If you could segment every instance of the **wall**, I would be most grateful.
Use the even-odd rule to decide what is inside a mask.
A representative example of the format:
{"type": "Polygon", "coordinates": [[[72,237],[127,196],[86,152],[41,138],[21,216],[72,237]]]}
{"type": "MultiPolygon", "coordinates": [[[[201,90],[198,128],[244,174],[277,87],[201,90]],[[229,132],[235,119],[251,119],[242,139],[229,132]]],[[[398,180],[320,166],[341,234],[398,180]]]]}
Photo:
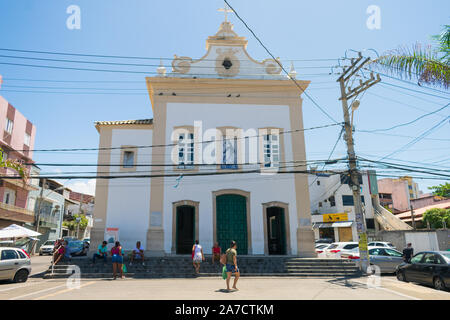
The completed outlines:
{"type": "Polygon", "coordinates": [[[386,179],[382,179],[378,180],[378,185],[379,193],[388,193],[392,194],[392,198],[393,206],[396,210],[401,211],[410,210],[410,202],[408,186],[408,182],[405,180],[395,180],[388,178],[386,179]]]}
{"type": "MultiPolygon", "coordinates": [[[[108,180],[108,186],[106,228],[119,228],[119,239],[124,249],[129,250],[134,249],[137,240],[141,241],[143,247],[146,248],[146,235],[149,223],[150,197],[150,178],[122,178],[108,180]]],[[[111,147],[117,147],[135,145],[152,145],[152,129],[138,129],[132,130],[125,127],[122,129],[113,129],[111,147]]],[[[138,166],[135,172],[123,172],[119,166],[110,166],[110,175],[150,174],[150,166],[138,166]]],[[[151,163],[152,148],[137,149],[137,155],[136,164],[141,165],[151,163]]],[[[111,151],[111,158],[110,163],[116,165],[121,163],[121,149],[115,149],[111,151]]],[[[95,246],[99,245],[94,243],[95,246]]]]}
{"type": "MultiPolygon", "coordinates": [[[[408,230],[404,231],[403,229],[399,231],[381,231],[377,233],[377,239],[380,241],[384,241],[393,243],[396,248],[401,251],[406,247],[406,239],[405,234],[407,233],[411,234],[412,233],[427,233],[431,230],[414,230],[415,231],[408,230]]],[[[450,233],[449,229],[439,229],[430,231],[436,234],[440,252],[441,251],[446,251],[450,249],[450,233]]],[[[419,252],[415,250],[415,253],[419,252]]]]}
{"type": "MultiPolygon", "coordinates": [[[[272,180],[272,176],[262,177],[258,174],[246,174],[242,175],[222,175],[219,180],[217,176],[191,177],[183,177],[178,187],[174,188],[176,177],[164,179],[164,207],[163,217],[164,239],[164,251],[170,254],[172,245],[172,203],[181,200],[199,201],[199,240],[203,245],[206,253],[210,253],[213,245],[213,203],[212,192],[224,189],[239,189],[250,193],[250,210],[252,250],[249,254],[264,254],[263,203],[274,201],[289,203],[289,214],[291,247],[293,255],[297,253],[297,240],[296,233],[298,226],[295,187],[293,175],[284,174],[272,180]]],[[[214,104],[210,103],[199,104],[177,103],[167,103],[166,144],[173,143],[170,139],[174,127],[188,125],[193,126],[195,120],[203,120],[203,132],[207,129],[228,126],[232,126],[246,130],[252,128],[256,129],[264,127],[280,127],[283,131],[291,129],[289,107],[277,105],[214,104]]],[[[284,134],[285,161],[293,161],[291,134],[284,134]]],[[[170,156],[171,148],[167,148],[165,163],[172,163],[170,156]]],[[[259,168],[259,165],[245,166],[245,170],[259,168]]],[[[211,170],[211,166],[200,170],[211,170]]]]}

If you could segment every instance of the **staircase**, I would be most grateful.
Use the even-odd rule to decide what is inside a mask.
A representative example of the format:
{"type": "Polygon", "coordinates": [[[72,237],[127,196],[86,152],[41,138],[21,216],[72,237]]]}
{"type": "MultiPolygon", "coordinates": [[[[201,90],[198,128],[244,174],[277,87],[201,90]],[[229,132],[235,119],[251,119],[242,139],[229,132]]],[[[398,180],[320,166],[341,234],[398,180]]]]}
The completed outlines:
{"type": "MultiPolygon", "coordinates": [[[[268,257],[246,256],[238,256],[238,265],[242,276],[299,277],[356,277],[361,275],[360,271],[355,262],[339,259],[329,259],[301,258],[290,256],[272,256],[268,257]]],[[[208,277],[220,277],[222,272],[222,267],[219,263],[211,264],[211,256],[205,255],[206,260],[201,264],[199,276],[195,274],[192,264],[191,256],[178,256],[150,257],[145,259],[145,267],[138,262],[134,263],[131,267],[127,258],[125,258],[125,263],[128,270],[125,276],[129,278],[185,278],[208,277]]],[[[52,269],[51,265],[46,272],[43,278],[67,278],[72,274],[75,266],[80,267],[81,278],[112,278],[112,264],[109,257],[107,264],[103,266],[103,261],[98,259],[93,266],[91,259],[86,257],[77,257],[67,264],[59,264],[52,269]]]]}

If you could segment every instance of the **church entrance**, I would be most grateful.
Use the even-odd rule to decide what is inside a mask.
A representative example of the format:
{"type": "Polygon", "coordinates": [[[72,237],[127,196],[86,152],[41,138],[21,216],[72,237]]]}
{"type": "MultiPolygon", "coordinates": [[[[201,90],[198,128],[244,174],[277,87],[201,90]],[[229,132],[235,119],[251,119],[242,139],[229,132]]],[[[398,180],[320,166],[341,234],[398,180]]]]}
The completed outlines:
{"type": "Polygon", "coordinates": [[[186,205],[176,207],[176,254],[191,254],[192,250],[192,247],[195,242],[195,207],[186,205]]]}
{"type": "Polygon", "coordinates": [[[267,235],[268,251],[270,255],[282,255],[286,254],[286,236],[285,217],[285,213],[283,208],[279,207],[268,207],[267,210],[267,235]]]}
{"type": "Polygon", "coordinates": [[[224,252],[229,247],[232,240],[237,241],[237,252],[241,255],[246,255],[248,251],[247,214],[246,197],[235,194],[224,194],[216,197],[216,229],[217,241],[224,252]]]}

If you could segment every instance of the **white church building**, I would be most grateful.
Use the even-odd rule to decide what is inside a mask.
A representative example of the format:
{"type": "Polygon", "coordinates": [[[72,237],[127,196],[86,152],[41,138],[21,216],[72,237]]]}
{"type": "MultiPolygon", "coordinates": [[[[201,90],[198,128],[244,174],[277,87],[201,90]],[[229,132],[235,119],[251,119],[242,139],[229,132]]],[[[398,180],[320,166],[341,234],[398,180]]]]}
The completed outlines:
{"type": "MultiPolygon", "coordinates": [[[[133,249],[138,239],[150,255],[190,254],[193,243],[198,239],[206,254],[210,254],[213,245],[217,240],[224,251],[232,240],[237,241],[239,255],[296,255],[306,257],[316,256],[314,248],[314,235],[311,224],[310,200],[307,174],[288,172],[307,170],[303,129],[301,90],[284,74],[276,61],[270,59],[256,61],[246,52],[247,40],[234,32],[232,24],[225,20],[217,33],[206,40],[206,54],[198,60],[175,55],[170,73],[162,66],[158,68],[158,75],[145,78],[154,115],[152,119],[118,121],[101,121],[94,123],[100,135],[98,162],[98,176],[126,176],[116,179],[97,179],[95,212],[91,240],[94,249],[112,229],[126,250],[133,249]]],[[[310,82],[297,79],[298,84],[305,90],[310,82]]]]}

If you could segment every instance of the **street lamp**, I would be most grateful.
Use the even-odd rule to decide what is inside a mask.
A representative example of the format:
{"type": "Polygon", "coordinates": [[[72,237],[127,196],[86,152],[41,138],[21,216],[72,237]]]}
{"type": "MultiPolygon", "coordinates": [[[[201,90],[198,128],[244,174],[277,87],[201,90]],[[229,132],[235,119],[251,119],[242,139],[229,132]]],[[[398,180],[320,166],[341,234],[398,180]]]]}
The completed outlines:
{"type": "Polygon", "coordinates": [[[352,102],[351,106],[352,110],[351,123],[352,132],[353,130],[353,123],[354,111],[359,107],[360,103],[361,102],[357,99],[356,99],[352,102]]]}

